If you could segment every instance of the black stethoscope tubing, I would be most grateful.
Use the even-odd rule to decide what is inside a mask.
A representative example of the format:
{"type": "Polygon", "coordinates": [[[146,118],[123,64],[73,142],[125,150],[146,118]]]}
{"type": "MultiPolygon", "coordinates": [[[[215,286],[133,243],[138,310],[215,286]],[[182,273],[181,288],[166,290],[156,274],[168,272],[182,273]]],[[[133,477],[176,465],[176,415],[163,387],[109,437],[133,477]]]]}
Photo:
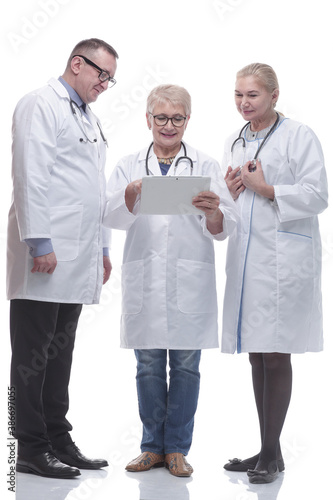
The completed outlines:
{"type": "MultiPolygon", "coordinates": [[[[280,117],[278,113],[276,112],[277,117],[274,123],[265,136],[256,153],[254,157],[255,161],[258,157],[259,153],[268,139],[277,127],[280,117]]],[[[236,143],[240,140],[242,141],[242,147],[245,148],[246,146],[245,140],[243,136],[242,135],[245,130],[250,126],[251,122],[247,122],[242,128],[240,132],[239,131],[239,136],[236,138],[232,144],[231,149],[231,154],[233,151],[233,149],[236,143]]]]}
{"type": "MultiPolygon", "coordinates": [[[[71,99],[70,100],[70,104],[71,110],[73,114],[76,118],[76,120],[81,131],[84,135],[86,139],[88,142],[93,144],[97,142],[96,138],[92,140],[89,137],[85,129],[82,119],[82,115],[80,111],[79,110],[80,115],[78,118],[78,114],[75,108],[76,107],[79,109],[79,107],[75,101],[71,99]]],[[[96,122],[100,132],[101,137],[104,142],[107,147],[108,143],[106,138],[103,133],[101,126],[97,120],[96,122]]],[[[84,142],[84,138],[79,138],[80,142],[84,142]]]]}
{"type": "MultiPolygon", "coordinates": [[[[175,172],[179,162],[182,160],[186,160],[190,162],[191,176],[193,172],[193,162],[191,158],[187,156],[187,152],[185,144],[181,141],[181,146],[183,147],[184,151],[184,156],[180,156],[175,163],[174,168],[175,170],[175,172]]],[[[153,142],[152,142],[149,147],[147,151],[145,162],[146,173],[148,177],[150,175],[148,166],[148,162],[149,156],[151,149],[153,146],[153,142]]]]}

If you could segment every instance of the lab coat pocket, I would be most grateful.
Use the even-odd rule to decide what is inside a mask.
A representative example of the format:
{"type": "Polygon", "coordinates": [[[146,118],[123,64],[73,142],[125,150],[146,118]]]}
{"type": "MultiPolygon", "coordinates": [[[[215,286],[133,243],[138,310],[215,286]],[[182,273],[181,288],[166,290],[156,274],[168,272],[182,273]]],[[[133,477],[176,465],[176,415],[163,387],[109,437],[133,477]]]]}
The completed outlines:
{"type": "Polygon", "coordinates": [[[83,205],[75,205],[73,206],[63,206],[51,207],[50,211],[51,231],[51,236],[53,248],[58,261],[71,261],[76,259],[79,253],[79,247],[83,210],[83,205]]]}
{"type": "Polygon", "coordinates": [[[278,251],[279,277],[286,282],[291,282],[306,283],[308,280],[312,280],[314,276],[314,263],[313,254],[312,237],[305,234],[281,230],[278,230],[278,251]]]}
{"type": "Polygon", "coordinates": [[[122,266],[122,274],[121,278],[122,286],[122,314],[136,314],[141,311],[143,302],[143,286],[144,264],[143,260],[135,261],[124,263],[122,266]]]}
{"type": "Polygon", "coordinates": [[[177,265],[177,295],[178,307],[181,312],[190,314],[205,313],[213,313],[217,311],[216,285],[215,274],[215,265],[206,262],[192,261],[183,259],[179,259],[177,265]]]}

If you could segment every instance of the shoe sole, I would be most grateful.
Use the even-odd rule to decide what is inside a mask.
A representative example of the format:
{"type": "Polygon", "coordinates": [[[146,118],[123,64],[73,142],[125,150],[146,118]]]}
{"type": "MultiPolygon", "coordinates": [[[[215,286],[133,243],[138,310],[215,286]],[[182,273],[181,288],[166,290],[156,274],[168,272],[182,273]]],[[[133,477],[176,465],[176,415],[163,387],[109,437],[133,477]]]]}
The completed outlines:
{"type": "Polygon", "coordinates": [[[170,470],[169,465],[170,464],[165,463],[165,468],[169,470],[170,474],[177,477],[190,477],[192,475],[193,471],[193,468],[190,472],[186,473],[176,473],[170,470]]]}
{"type": "Polygon", "coordinates": [[[82,465],[72,465],[66,463],[66,462],[62,462],[65,463],[71,467],[73,467],[84,470],[99,470],[105,468],[103,467],[108,467],[108,465],[104,465],[97,467],[88,466],[82,465]]]}
{"type": "Polygon", "coordinates": [[[60,475],[44,474],[39,472],[27,466],[17,464],[16,467],[16,471],[19,472],[23,473],[32,474],[44,477],[52,478],[67,479],[72,479],[76,478],[81,475],[80,474],[74,475],[64,475],[58,476],[60,475]]]}
{"type": "Polygon", "coordinates": [[[160,462],[158,463],[157,463],[148,468],[134,469],[136,468],[127,468],[126,466],[125,470],[129,472],[145,472],[151,470],[155,468],[160,468],[165,466],[164,462],[160,462]]]}
{"type": "Polygon", "coordinates": [[[254,475],[249,477],[249,482],[252,484],[269,484],[273,482],[278,478],[279,474],[279,473],[275,474],[268,474],[264,476],[259,474],[258,475],[254,475]]]}

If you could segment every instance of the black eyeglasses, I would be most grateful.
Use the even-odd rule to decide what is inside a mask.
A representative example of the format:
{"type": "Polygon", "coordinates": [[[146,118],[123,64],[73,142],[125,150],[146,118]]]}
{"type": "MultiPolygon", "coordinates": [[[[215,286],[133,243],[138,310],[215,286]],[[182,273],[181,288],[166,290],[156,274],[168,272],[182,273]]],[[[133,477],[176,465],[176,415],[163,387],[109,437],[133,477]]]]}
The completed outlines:
{"type": "Polygon", "coordinates": [[[164,115],[152,115],[152,113],[149,113],[154,119],[155,124],[158,126],[163,126],[167,125],[168,121],[170,120],[174,127],[182,127],[184,124],[186,120],[187,116],[175,115],[177,116],[172,117],[168,117],[164,115]]]}
{"type": "Polygon", "coordinates": [[[86,57],[82,55],[74,55],[73,58],[76,57],[80,57],[88,64],[96,69],[100,72],[98,76],[99,80],[102,82],[108,81],[108,86],[109,88],[113,87],[116,83],[116,81],[107,71],[102,69],[93,62],[86,57]]]}

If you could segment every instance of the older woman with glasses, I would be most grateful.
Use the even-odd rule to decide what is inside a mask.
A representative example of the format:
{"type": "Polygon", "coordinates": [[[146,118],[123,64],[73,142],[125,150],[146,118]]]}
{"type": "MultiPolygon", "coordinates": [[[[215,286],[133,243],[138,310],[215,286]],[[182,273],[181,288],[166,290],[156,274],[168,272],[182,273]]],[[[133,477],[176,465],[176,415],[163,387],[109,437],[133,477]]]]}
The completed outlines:
{"type": "Polygon", "coordinates": [[[166,466],[174,476],[190,476],[193,470],[185,458],[191,446],[195,414],[198,400],[200,376],[199,369],[201,349],[217,347],[217,306],[213,241],[225,239],[235,227],[237,219],[236,207],[228,190],[217,162],[208,156],[181,142],[191,114],[191,97],[184,88],[174,85],[162,85],[152,90],[148,97],[146,119],[153,136],[153,146],[119,160],[108,184],[109,198],[104,220],[107,226],[127,230],[122,269],[122,286],[123,298],[121,328],[121,347],[134,348],[137,361],[137,387],[140,415],[143,426],[141,455],[127,465],[126,470],[136,472],[166,466]],[[193,200],[193,205],[202,211],[195,215],[146,215],[140,212],[142,179],[145,175],[174,176],[177,163],[176,177],[192,175],[191,162],[194,176],[210,176],[212,190],[199,193],[193,200]],[[171,369],[167,381],[167,360],[171,369]]]}

